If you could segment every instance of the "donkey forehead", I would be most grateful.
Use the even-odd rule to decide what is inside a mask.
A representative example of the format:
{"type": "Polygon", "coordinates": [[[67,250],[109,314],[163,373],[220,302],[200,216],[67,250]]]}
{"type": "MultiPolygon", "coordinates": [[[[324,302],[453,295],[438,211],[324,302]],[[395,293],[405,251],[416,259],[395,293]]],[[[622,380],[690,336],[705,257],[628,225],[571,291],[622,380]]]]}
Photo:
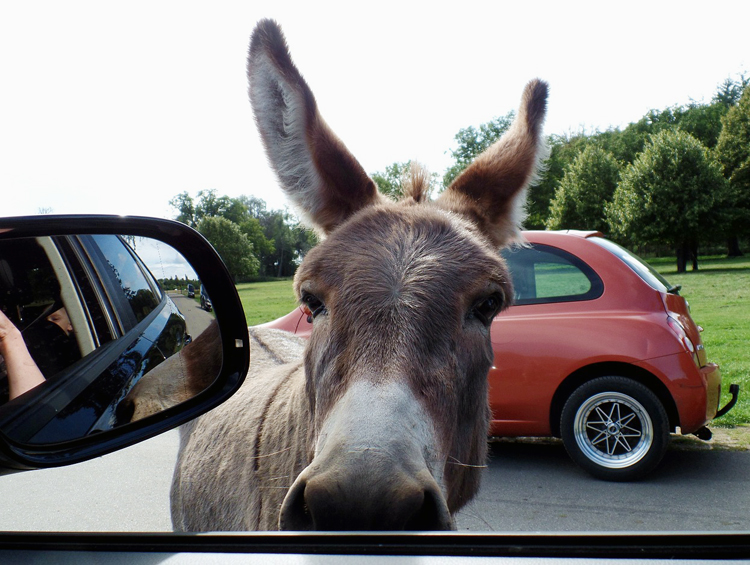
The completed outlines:
{"type": "Polygon", "coordinates": [[[442,294],[469,294],[479,292],[489,285],[506,286],[510,282],[504,261],[472,224],[461,217],[432,205],[408,205],[388,204],[363,211],[341,226],[309,253],[297,274],[295,286],[298,293],[307,290],[316,293],[342,292],[346,293],[403,292],[438,292],[442,294]]]}

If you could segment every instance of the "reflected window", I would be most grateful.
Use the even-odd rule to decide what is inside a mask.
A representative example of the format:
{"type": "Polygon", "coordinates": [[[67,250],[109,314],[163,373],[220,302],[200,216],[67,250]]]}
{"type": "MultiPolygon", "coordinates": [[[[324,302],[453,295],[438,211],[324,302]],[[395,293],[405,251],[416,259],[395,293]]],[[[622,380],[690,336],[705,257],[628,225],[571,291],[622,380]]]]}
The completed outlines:
{"type": "MultiPolygon", "coordinates": [[[[0,308],[7,318],[21,333],[30,355],[45,378],[50,378],[82,357],[81,351],[78,345],[62,299],[62,289],[54,268],[45,250],[38,240],[30,238],[0,243],[0,308]]],[[[0,359],[0,404],[7,401],[9,388],[4,360],[0,359]]]]}
{"type": "MultiPolygon", "coordinates": [[[[158,287],[151,284],[144,274],[139,259],[134,255],[132,250],[120,237],[112,235],[94,235],[89,237],[96,242],[97,248],[95,252],[106,266],[105,272],[100,275],[113,277],[127,302],[134,317],[135,323],[126,323],[124,328],[126,331],[149,315],[158,305],[161,298],[157,292],[158,287]]],[[[112,297],[117,301],[120,297],[112,297]]]]}

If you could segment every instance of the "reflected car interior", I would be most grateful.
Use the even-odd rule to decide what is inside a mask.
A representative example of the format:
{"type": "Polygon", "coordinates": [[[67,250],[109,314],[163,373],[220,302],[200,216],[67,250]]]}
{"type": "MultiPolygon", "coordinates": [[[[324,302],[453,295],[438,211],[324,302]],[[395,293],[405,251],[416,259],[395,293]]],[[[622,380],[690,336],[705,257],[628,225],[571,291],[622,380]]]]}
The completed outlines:
{"type": "Polygon", "coordinates": [[[97,216],[49,216],[0,219],[0,308],[7,319],[20,331],[28,351],[45,381],[9,400],[9,380],[4,362],[0,361],[0,475],[9,468],[36,468],[87,459],[165,431],[213,407],[236,390],[245,375],[248,362],[246,321],[235,289],[221,260],[205,239],[187,226],[167,220],[97,216]],[[161,246],[163,256],[180,257],[185,267],[201,274],[207,288],[220,297],[213,315],[199,310],[188,302],[184,303],[192,317],[203,316],[198,334],[216,318],[211,344],[217,361],[197,386],[179,386],[190,378],[177,361],[158,374],[191,393],[153,410],[134,423],[123,408],[131,390],[156,368],[193,342],[185,316],[137,252],[148,252],[149,246],[161,246]]]}
{"type": "MultiPolygon", "coordinates": [[[[115,411],[119,402],[142,376],[161,362],[181,349],[189,338],[184,317],[137,255],[121,236],[104,235],[78,235],[15,240],[0,243],[7,282],[14,281],[12,288],[2,287],[3,308],[21,331],[32,356],[47,380],[43,384],[0,407],[0,429],[16,441],[33,444],[65,441],[112,428],[116,423],[115,411]],[[48,319],[51,313],[64,307],[74,331],[66,332],[48,319]]],[[[7,377],[3,377],[3,392],[7,399],[7,377]]]]}

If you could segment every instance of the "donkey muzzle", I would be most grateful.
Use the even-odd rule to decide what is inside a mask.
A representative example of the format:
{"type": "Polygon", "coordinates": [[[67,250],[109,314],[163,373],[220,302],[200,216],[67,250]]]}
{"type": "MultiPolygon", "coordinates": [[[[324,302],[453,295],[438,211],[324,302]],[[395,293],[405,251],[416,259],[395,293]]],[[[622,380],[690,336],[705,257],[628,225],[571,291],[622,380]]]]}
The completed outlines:
{"type": "Polygon", "coordinates": [[[346,469],[329,468],[319,473],[315,472],[316,465],[308,467],[297,479],[288,493],[281,508],[279,526],[280,530],[369,531],[423,531],[456,529],[440,488],[426,469],[416,475],[393,469],[386,473],[372,473],[372,467],[366,468],[367,463],[363,463],[346,469]]]}
{"type": "Polygon", "coordinates": [[[288,492],[281,509],[279,527],[286,530],[454,530],[453,521],[436,474],[440,473],[444,465],[433,424],[408,387],[398,382],[375,384],[360,380],[350,385],[347,391],[326,417],[316,444],[315,455],[310,464],[301,472],[288,492]]]}

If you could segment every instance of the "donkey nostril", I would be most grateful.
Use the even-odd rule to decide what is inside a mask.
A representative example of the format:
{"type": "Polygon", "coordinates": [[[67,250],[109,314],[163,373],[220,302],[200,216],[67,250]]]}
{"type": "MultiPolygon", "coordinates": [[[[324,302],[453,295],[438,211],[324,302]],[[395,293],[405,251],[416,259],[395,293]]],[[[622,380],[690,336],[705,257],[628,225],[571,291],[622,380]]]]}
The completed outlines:
{"type": "Polygon", "coordinates": [[[279,518],[279,529],[288,531],[292,530],[299,531],[305,531],[314,530],[314,522],[306,502],[305,497],[306,481],[300,481],[295,483],[287,494],[283,502],[279,518]]]}
{"type": "Polygon", "coordinates": [[[419,508],[413,513],[404,526],[404,530],[411,531],[440,531],[453,529],[453,523],[447,508],[441,497],[428,488],[424,493],[423,501],[419,508]]]}

